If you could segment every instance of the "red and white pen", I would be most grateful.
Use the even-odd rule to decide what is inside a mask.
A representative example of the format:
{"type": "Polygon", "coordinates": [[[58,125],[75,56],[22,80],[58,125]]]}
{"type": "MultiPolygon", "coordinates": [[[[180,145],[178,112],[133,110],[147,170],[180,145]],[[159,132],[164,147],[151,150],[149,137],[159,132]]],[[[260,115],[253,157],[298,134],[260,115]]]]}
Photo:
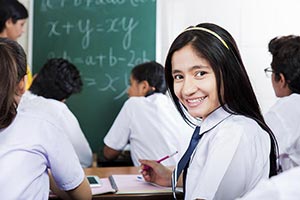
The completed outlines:
{"type": "MultiPolygon", "coordinates": [[[[178,151],[175,152],[160,159],[155,162],[159,163],[171,157],[172,157],[178,153],[178,151]]],[[[143,171],[144,170],[146,171],[150,169],[150,167],[146,165],[143,167],[143,171]]]]}

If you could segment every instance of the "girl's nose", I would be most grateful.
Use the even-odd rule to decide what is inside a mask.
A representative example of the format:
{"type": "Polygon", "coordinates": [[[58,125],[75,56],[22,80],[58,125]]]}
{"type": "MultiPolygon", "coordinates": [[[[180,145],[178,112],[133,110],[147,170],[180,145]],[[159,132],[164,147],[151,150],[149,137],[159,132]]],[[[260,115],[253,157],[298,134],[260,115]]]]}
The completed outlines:
{"type": "Polygon", "coordinates": [[[197,87],[195,83],[192,79],[186,78],[183,84],[183,86],[182,90],[183,94],[187,96],[193,94],[197,91],[197,87]]]}

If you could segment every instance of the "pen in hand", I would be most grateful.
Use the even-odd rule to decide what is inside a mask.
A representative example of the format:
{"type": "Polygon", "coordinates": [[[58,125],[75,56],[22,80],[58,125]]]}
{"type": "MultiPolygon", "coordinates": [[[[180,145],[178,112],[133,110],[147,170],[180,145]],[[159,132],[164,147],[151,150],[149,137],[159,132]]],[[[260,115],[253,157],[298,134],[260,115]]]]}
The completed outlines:
{"type": "MultiPolygon", "coordinates": [[[[175,152],[160,159],[155,162],[159,163],[171,157],[172,157],[178,153],[178,151],[175,152]]],[[[146,165],[143,167],[143,171],[146,171],[150,169],[152,167],[150,167],[146,165]]]]}

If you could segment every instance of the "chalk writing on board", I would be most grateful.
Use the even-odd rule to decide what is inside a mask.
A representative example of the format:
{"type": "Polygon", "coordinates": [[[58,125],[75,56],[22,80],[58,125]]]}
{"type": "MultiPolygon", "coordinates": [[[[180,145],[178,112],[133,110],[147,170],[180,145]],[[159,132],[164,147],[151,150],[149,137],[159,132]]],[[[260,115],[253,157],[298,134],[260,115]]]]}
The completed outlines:
{"type": "Polygon", "coordinates": [[[130,48],[132,41],[132,33],[139,23],[140,22],[132,17],[129,18],[125,17],[119,17],[117,18],[111,18],[107,19],[102,23],[94,22],[89,19],[80,19],[74,22],[67,21],[63,22],[57,20],[48,22],[49,29],[48,36],[49,38],[54,37],[59,37],[63,35],[69,35],[78,33],[82,34],[81,45],[82,49],[87,49],[90,45],[91,39],[91,35],[94,31],[94,34],[105,32],[108,33],[117,33],[121,32],[124,33],[123,37],[122,46],[125,51],[130,48]]]}
{"type": "MultiPolygon", "coordinates": [[[[97,87],[97,81],[93,78],[85,77],[84,80],[85,81],[87,86],[96,86],[98,89],[98,91],[105,92],[103,91],[111,90],[115,92],[118,90],[114,87],[114,82],[118,81],[121,78],[119,77],[113,77],[110,75],[106,73],[105,76],[107,78],[107,82],[105,86],[103,87],[97,87]]],[[[114,96],[114,100],[117,100],[121,98],[126,95],[127,95],[127,92],[129,85],[128,81],[129,77],[125,72],[124,77],[124,89],[121,90],[121,92],[115,94],[117,95],[114,96]]]]}
{"type": "MultiPolygon", "coordinates": [[[[62,57],[68,60],[76,65],[83,65],[93,67],[101,67],[103,68],[108,66],[113,67],[120,63],[117,62],[122,62],[122,66],[127,65],[128,67],[132,67],[140,63],[144,62],[148,62],[150,60],[146,56],[146,50],[142,51],[141,57],[136,57],[136,52],[132,50],[129,51],[131,55],[127,61],[125,57],[118,57],[113,54],[113,47],[109,48],[109,53],[104,53],[94,56],[90,55],[84,58],[82,57],[76,57],[72,58],[67,51],[63,51],[62,55],[55,54],[55,52],[51,52],[48,54],[48,58],[62,57]]],[[[83,79],[87,87],[95,87],[97,91],[102,92],[111,91],[116,94],[114,100],[119,99],[127,95],[126,92],[129,85],[128,81],[130,76],[125,72],[124,77],[114,76],[107,72],[103,75],[105,76],[99,76],[103,83],[103,79],[105,83],[102,87],[99,83],[94,77],[85,77],[83,74],[83,79]],[[118,84],[121,80],[123,84],[124,82],[124,87],[118,89],[113,85],[117,82],[118,84]]]]}
{"type": "MultiPolygon", "coordinates": [[[[46,11],[49,9],[53,9],[64,8],[68,6],[80,7],[91,8],[89,7],[103,6],[107,5],[120,6],[124,5],[127,1],[125,0],[58,0],[42,0],[42,11],[46,11]]],[[[136,7],[140,6],[142,4],[149,2],[156,2],[156,0],[130,0],[130,2],[131,6],[136,7]]]]}
{"type": "Polygon", "coordinates": [[[148,57],[147,58],[147,54],[146,50],[139,51],[138,54],[133,50],[128,50],[129,56],[127,57],[119,57],[115,55],[112,47],[110,47],[108,53],[102,52],[100,52],[96,55],[89,55],[85,57],[71,57],[66,50],[63,50],[62,54],[58,54],[52,51],[48,53],[48,58],[62,57],[66,59],[75,64],[82,64],[86,66],[91,66],[106,67],[108,66],[113,67],[120,64],[123,66],[133,67],[141,63],[150,61],[148,57]]]}

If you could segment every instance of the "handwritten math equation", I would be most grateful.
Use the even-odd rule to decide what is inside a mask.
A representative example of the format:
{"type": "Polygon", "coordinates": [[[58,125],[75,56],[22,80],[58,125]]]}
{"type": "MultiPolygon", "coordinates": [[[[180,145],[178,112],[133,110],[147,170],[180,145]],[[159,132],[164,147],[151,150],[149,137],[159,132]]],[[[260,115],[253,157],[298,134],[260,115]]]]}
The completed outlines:
{"type": "Polygon", "coordinates": [[[78,67],[82,66],[86,67],[84,71],[87,71],[87,68],[99,68],[103,70],[105,74],[96,74],[97,78],[83,75],[83,79],[86,87],[91,87],[96,88],[97,91],[102,92],[111,92],[115,95],[113,100],[117,100],[121,98],[126,95],[127,90],[129,86],[129,82],[128,81],[130,76],[129,72],[131,68],[141,63],[151,61],[147,56],[147,52],[148,51],[144,50],[137,52],[133,50],[129,50],[129,56],[125,57],[118,57],[114,52],[114,50],[111,46],[107,52],[101,52],[97,55],[89,55],[85,57],[77,56],[73,57],[65,50],[61,55],[54,52],[50,52],[47,57],[50,58],[61,57],[68,60],[78,67]],[[125,67],[125,73],[121,73],[117,75],[112,75],[109,70],[114,67],[119,67],[119,66],[125,67]],[[117,85],[122,85],[122,88],[115,86],[117,85]]]}
{"type": "Polygon", "coordinates": [[[103,22],[94,22],[90,19],[80,19],[74,22],[67,21],[63,22],[57,20],[49,21],[47,24],[49,29],[48,33],[48,37],[51,38],[59,37],[63,35],[68,36],[74,34],[81,34],[81,49],[85,49],[89,48],[91,41],[92,37],[96,38],[97,37],[101,37],[101,34],[105,33],[106,34],[110,34],[117,33],[118,35],[122,34],[123,39],[122,40],[122,46],[124,50],[130,49],[132,42],[132,34],[134,30],[140,22],[132,17],[118,17],[116,18],[111,18],[107,19],[103,22]],[[94,36],[91,34],[95,34],[94,36]]]}
{"type": "Polygon", "coordinates": [[[127,3],[128,3],[133,7],[138,7],[143,4],[151,2],[153,3],[157,1],[155,0],[42,0],[42,5],[41,7],[42,11],[45,11],[53,9],[57,9],[61,8],[62,9],[69,6],[85,8],[89,8],[93,7],[110,5],[117,6],[121,6],[127,3]]]}

